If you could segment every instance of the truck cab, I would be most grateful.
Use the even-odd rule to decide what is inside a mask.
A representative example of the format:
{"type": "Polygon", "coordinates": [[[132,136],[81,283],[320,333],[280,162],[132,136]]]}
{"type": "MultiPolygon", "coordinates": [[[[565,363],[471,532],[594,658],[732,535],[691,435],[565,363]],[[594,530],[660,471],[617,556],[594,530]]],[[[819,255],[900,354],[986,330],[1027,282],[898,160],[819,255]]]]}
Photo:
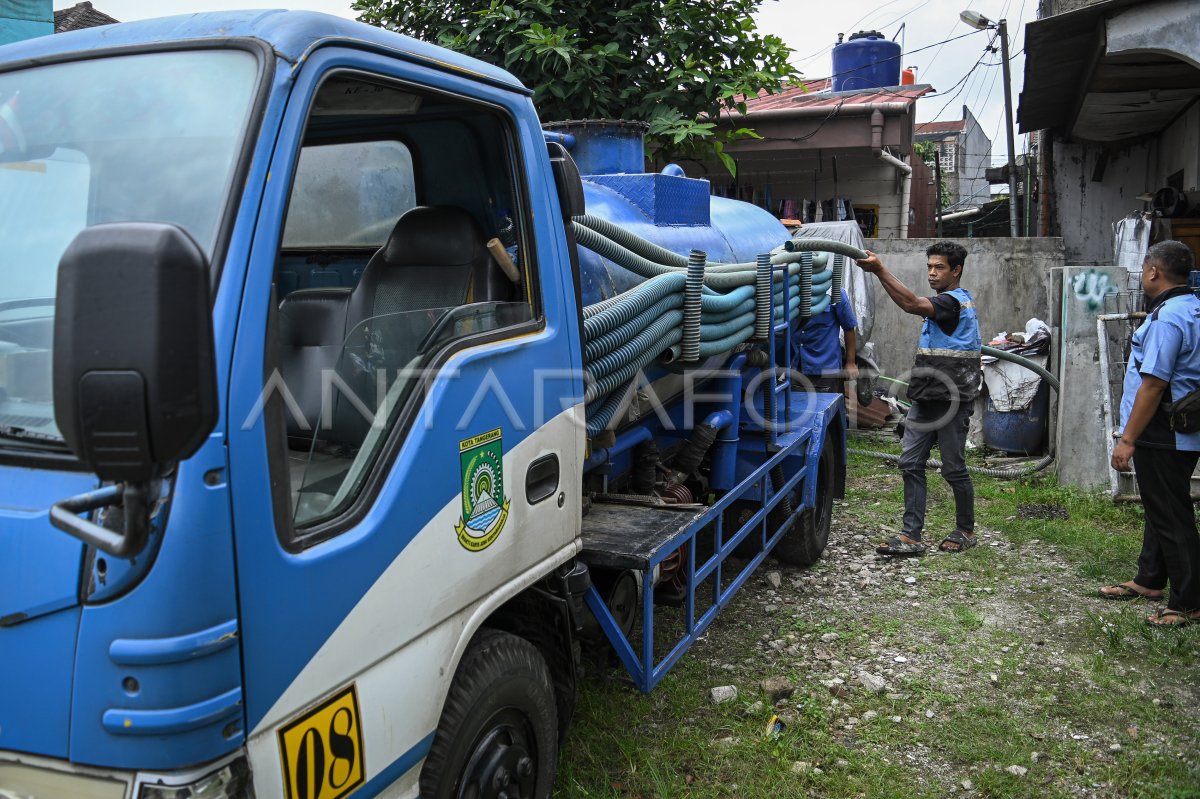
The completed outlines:
{"type": "MultiPolygon", "coordinates": [[[[28,797],[126,797],[207,796],[310,797],[413,795],[457,664],[484,618],[503,619],[508,603],[523,602],[522,620],[550,642],[564,625],[562,587],[578,549],[583,428],[579,325],[563,216],[544,139],[527,90],[502,71],[394,34],[322,15],[273,11],[168,18],[34,40],[1,49],[0,239],[10,256],[0,294],[0,754],[0,788],[28,797]],[[122,531],[122,504],[96,500],[105,472],[134,471],[149,490],[142,548],[135,553],[62,533],[50,524],[52,506],[80,496],[94,527],[122,531]],[[96,382],[137,348],[155,375],[131,389],[116,379],[96,382]],[[87,378],[58,369],[57,346],[93,362],[87,378]],[[501,272],[485,245],[500,236],[517,271],[501,272]],[[79,444],[93,458],[86,464],[67,444],[79,444]]],[[[498,757],[554,725],[476,746],[475,756],[498,757]]],[[[574,689],[572,664],[548,657],[549,679],[574,689]]],[[[89,519],[60,510],[69,526],[86,531],[89,519]]],[[[532,764],[544,784],[553,762],[532,764]]]]}

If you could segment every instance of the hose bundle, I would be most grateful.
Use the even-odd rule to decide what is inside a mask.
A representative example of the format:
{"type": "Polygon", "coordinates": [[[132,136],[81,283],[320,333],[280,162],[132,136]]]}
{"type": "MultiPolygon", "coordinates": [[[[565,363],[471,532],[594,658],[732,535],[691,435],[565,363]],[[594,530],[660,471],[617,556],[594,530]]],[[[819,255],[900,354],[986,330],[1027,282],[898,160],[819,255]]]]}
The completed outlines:
{"type": "Polygon", "coordinates": [[[843,257],[864,258],[863,252],[841,242],[816,239],[795,240],[749,263],[709,263],[705,253],[694,249],[688,259],[602,219],[585,214],[572,220],[577,244],[644,278],[644,282],[621,294],[584,308],[584,359],[589,381],[585,393],[589,436],[606,428],[622,405],[627,392],[621,390],[645,367],[658,360],[694,361],[731,350],[752,339],[764,339],[767,326],[819,314],[829,307],[832,287],[841,288],[843,257]],[[829,252],[838,256],[830,270],[829,252]]]}

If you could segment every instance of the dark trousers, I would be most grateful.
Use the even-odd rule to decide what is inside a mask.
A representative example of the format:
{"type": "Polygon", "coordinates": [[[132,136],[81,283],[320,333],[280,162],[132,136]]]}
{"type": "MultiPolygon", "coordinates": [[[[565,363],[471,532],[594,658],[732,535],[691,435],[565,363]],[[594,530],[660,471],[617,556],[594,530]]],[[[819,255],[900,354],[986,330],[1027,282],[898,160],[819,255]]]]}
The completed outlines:
{"type": "Polygon", "coordinates": [[[1170,584],[1169,609],[1182,611],[1200,610],[1200,536],[1197,532],[1194,508],[1190,495],[1191,477],[1200,457],[1200,452],[1159,449],[1139,446],[1135,448],[1133,461],[1145,516],[1144,538],[1135,583],[1148,589],[1159,590],[1170,584]]]}
{"type": "Polygon", "coordinates": [[[899,466],[903,476],[905,509],[901,534],[913,539],[920,539],[923,531],[927,501],[926,461],[935,442],[939,445],[942,475],[951,487],[955,501],[956,528],[967,533],[974,532],[974,499],[973,484],[965,464],[965,446],[973,404],[966,402],[954,406],[948,401],[915,401],[906,415],[899,466]]]}

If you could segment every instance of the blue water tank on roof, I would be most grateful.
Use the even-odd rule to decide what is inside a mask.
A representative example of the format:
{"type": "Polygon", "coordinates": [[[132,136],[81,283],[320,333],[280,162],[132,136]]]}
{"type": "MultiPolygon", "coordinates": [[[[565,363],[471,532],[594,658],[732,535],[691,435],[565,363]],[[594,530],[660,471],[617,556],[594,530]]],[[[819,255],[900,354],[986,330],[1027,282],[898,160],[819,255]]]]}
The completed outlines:
{"type": "Polygon", "coordinates": [[[899,43],[888,40],[878,31],[860,31],[850,36],[849,40],[835,44],[832,53],[832,88],[833,92],[866,90],[900,85],[901,59],[902,50],[899,43]]]}

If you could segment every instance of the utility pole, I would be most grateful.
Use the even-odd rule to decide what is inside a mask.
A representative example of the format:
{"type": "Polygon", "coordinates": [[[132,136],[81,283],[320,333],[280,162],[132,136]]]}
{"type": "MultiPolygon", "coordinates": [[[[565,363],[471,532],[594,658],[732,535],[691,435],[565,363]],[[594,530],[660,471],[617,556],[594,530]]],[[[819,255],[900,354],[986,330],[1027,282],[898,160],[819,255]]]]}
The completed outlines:
{"type": "Polygon", "coordinates": [[[1009,57],[1009,47],[1006,20],[1002,19],[997,24],[1001,46],[1004,99],[1008,156],[1009,209],[1010,217],[1010,235],[1015,238],[1020,235],[1018,229],[1019,214],[1017,202],[1017,184],[1011,91],[1011,81],[1009,57]]]}
{"type": "Polygon", "coordinates": [[[941,193],[941,177],[940,156],[941,150],[939,145],[935,161],[935,189],[934,193],[936,226],[936,236],[941,239],[943,235],[942,220],[941,193]]]}
{"type": "Polygon", "coordinates": [[[1002,19],[997,22],[993,22],[980,13],[970,10],[965,10],[958,15],[964,23],[979,30],[992,29],[997,31],[1001,44],[1004,100],[1008,157],[1009,206],[1010,224],[1010,236],[1018,237],[1019,215],[1016,192],[1017,184],[1011,91],[1011,79],[1009,59],[1009,46],[1006,20],[1002,19]]]}

